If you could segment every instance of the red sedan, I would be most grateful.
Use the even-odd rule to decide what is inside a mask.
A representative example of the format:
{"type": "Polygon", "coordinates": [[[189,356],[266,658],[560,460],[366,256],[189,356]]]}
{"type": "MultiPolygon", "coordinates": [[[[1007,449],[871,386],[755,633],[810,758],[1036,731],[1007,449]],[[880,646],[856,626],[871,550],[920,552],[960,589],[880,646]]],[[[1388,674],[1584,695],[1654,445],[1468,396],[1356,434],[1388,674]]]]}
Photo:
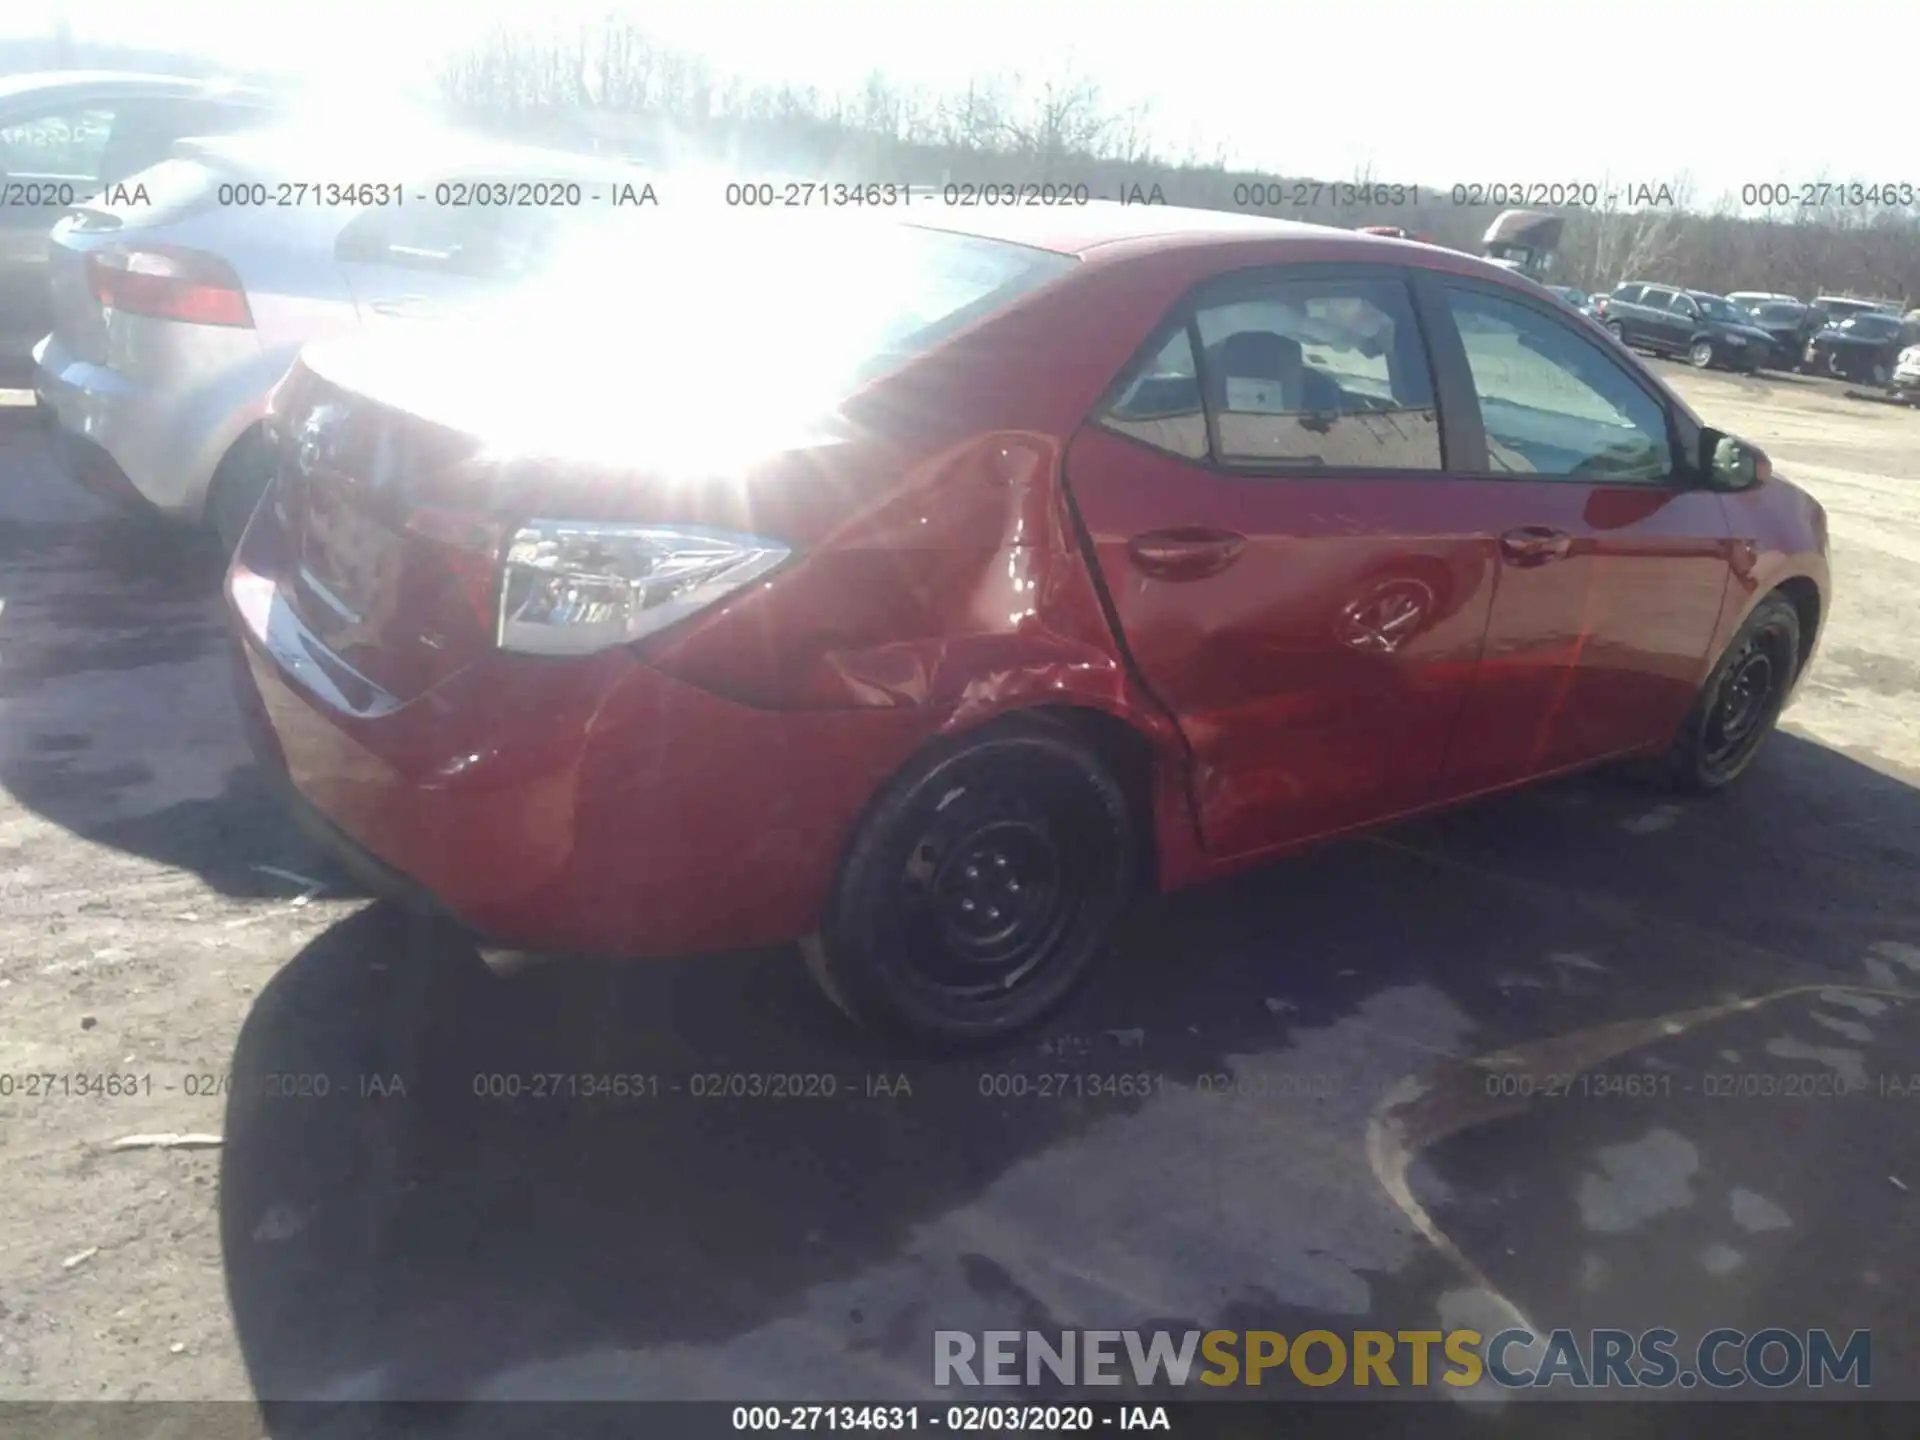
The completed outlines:
{"type": "Polygon", "coordinates": [[[574,269],[575,304],[554,296],[509,322],[309,352],[274,400],[280,467],[238,550],[227,584],[254,743],[300,815],[374,877],[502,947],[634,957],[798,940],[827,993],[859,1019],[927,1040],[988,1040],[1042,1016],[1096,960],[1138,889],[1187,886],[1316,841],[1575,769],[1640,756],[1687,789],[1719,789],[1747,769],[1806,665],[1829,603],[1825,513],[1536,286],[1478,258],[1331,229],[1164,207],[1095,205],[1073,210],[964,211],[798,227],[717,222],[644,268],[673,278],[631,295],[636,267],[574,269]]]}

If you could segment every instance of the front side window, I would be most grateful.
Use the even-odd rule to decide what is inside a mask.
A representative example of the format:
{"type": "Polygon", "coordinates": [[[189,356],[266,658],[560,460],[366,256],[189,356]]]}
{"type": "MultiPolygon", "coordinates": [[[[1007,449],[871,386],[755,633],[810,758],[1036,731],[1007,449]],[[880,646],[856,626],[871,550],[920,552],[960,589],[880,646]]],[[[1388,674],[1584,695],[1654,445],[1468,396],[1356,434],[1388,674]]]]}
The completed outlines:
{"type": "Polygon", "coordinates": [[[1665,409],[1616,360],[1568,324],[1516,301],[1449,284],[1444,289],[1465,350],[1486,434],[1491,473],[1608,483],[1659,483],[1669,479],[1675,468],[1665,409]]]}

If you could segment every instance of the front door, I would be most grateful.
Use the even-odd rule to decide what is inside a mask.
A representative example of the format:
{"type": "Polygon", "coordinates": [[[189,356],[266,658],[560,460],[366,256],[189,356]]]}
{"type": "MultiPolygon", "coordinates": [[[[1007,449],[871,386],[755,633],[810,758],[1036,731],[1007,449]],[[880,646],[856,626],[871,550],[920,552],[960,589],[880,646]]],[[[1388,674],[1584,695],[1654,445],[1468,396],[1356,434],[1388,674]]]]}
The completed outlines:
{"type": "Polygon", "coordinates": [[[1191,786],[1206,849],[1223,857],[1259,852],[1409,810],[1432,799],[1479,658],[1496,562],[1491,512],[1449,481],[1433,386],[1405,280],[1391,268],[1297,266],[1227,278],[1169,320],[1103,410],[1071,443],[1065,470],[1136,673],[1178,723],[1192,752],[1191,786]]]}
{"type": "Polygon", "coordinates": [[[1507,289],[1452,279],[1437,283],[1473,380],[1484,436],[1487,472],[1507,484],[1511,498],[1485,652],[1448,767],[1447,793],[1466,794],[1662,743],[1675,732],[1699,685],[1731,570],[1732,544],[1720,496],[1689,484],[1664,401],[1612,353],[1548,310],[1507,289]]]}

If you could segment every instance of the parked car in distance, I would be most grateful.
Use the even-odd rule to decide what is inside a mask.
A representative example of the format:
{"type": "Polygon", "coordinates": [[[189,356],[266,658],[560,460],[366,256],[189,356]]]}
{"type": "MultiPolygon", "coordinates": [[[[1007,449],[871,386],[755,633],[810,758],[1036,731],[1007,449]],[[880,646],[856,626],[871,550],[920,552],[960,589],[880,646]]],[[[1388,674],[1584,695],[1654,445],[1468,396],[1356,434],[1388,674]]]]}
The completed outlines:
{"type": "Polygon", "coordinates": [[[1806,370],[1881,387],[1889,385],[1899,354],[1914,338],[1900,316],[1877,312],[1861,312],[1833,323],[1815,334],[1807,345],[1804,358],[1806,370]]]}
{"type": "Polygon", "coordinates": [[[510,949],[643,957],[794,941],[829,996],[862,1021],[939,1043],[994,1040],[1045,1015],[1098,958],[1140,887],[1179,888],[1351,830],[1622,757],[1642,757],[1683,788],[1718,790],[1747,770],[1816,643],[1829,585],[1823,510],[1532,282],[1476,257],[1261,217],[1097,202],[1084,208],[831,216],[662,229],[647,267],[572,266],[515,297],[513,313],[310,346],[273,398],[277,471],[226,577],[248,734],[297,817],[371,881],[510,949]]]}
{"type": "Polygon", "coordinates": [[[1773,337],[1756,326],[1748,313],[1719,295],[1648,282],[1627,282],[1618,286],[1606,299],[1602,323],[1626,345],[1663,354],[1684,357],[1697,368],[1722,367],[1751,373],[1771,359],[1773,337]]]}
{"type": "Polygon", "coordinates": [[[1825,324],[1819,314],[1804,302],[1788,299],[1772,299],[1752,302],[1746,308],[1753,325],[1767,334],[1771,341],[1771,354],[1766,363],[1771,369],[1792,370],[1799,367],[1807,342],[1825,324]]]}
{"type": "Polygon", "coordinates": [[[1895,368],[1889,383],[1889,389],[1894,398],[1910,405],[1920,403],[1920,344],[1912,344],[1903,349],[1896,358],[1895,368]]]}
{"type": "Polygon", "coordinates": [[[1900,302],[1891,300],[1822,295],[1815,297],[1812,304],[1828,321],[1835,322],[1863,313],[1886,313],[1899,317],[1903,307],[1900,302]]]}
{"type": "Polygon", "coordinates": [[[25,368],[32,347],[50,328],[46,273],[47,237],[54,225],[73,206],[165,157],[176,140],[195,135],[231,133],[272,123],[279,112],[279,100],[265,91],[220,82],[160,75],[96,71],[53,71],[0,79],[0,372],[25,368]]]}
{"type": "Polygon", "coordinates": [[[1765,304],[1789,302],[1803,304],[1797,297],[1787,294],[1775,292],[1756,292],[1738,291],[1728,293],[1725,298],[1745,309],[1754,310],[1765,304]]]}
{"type": "Polygon", "coordinates": [[[587,156],[519,147],[426,128],[406,137],[368,137],[362,154],[326,133],[273,131],[182,143],[177,154],[135,177],[145,193],[144,203],[91,203],[57,226],[49,248],[55,329],[35,350],[34,390],[67,472],[89,488],[180,520],[208,524],[230,548],[264,484],[259,429],[269,393],[306,342],[336,331],[428,319],[532,273],[555,234],[606,208],[603,190],[638,173],[587,156]],[[330,184],[336,191],[278,204],[283,189],[330,184]],[[548,204],[547,192],[570,184],[581,204],[548,204]],[[477,203],[501,189],[510,202],[523,192],[540,203],[477,203]]]}

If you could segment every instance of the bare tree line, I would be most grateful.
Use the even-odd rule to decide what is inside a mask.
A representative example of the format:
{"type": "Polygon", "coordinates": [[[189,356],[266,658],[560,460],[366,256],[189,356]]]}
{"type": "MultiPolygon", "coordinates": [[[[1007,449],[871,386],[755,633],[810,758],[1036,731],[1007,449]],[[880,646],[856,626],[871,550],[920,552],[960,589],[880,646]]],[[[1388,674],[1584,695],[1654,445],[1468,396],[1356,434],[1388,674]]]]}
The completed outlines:
{"type": "MultiPolygon", "coordinates": [[[[664,166],[695,159],[752,180],[783,174],[850,183],[1006,183],[1086,186],[1091,195],[1260,213],[1342,227],[1388,223],[1431,235],[1436,242],[1472,252],[1502,204],[1457,203],[1451,186],[1421,186],[1416,199],[1363,173],[1337,181],[1228,169],[1220,155],[1167,154],[1153,144],[1147,108],[1111,106],[1095,80],[1075,72],[1037,78],[997,72],[944,95],[897,86],[876,72],[850,94],[824,94],[812,85],[749,85],[652,39],[629,21],[613,18],[567,35],[501,30],[447,62],[439,78],[444,99],[473,124],[539,143],[610,150],[664,166]]],[[[1689,177],[1682,174],[1636,197],[1599,176],[1584,199],[1601,202],[1570,209],[1561,255],[1564,282],[1596,290],[1629,278],[1657,278],[1700,289],[1864,294],[1905,300],[1920,296],[1920,207],[1793,206],[1762,213],[1702,212],[1689,177]]]]}

